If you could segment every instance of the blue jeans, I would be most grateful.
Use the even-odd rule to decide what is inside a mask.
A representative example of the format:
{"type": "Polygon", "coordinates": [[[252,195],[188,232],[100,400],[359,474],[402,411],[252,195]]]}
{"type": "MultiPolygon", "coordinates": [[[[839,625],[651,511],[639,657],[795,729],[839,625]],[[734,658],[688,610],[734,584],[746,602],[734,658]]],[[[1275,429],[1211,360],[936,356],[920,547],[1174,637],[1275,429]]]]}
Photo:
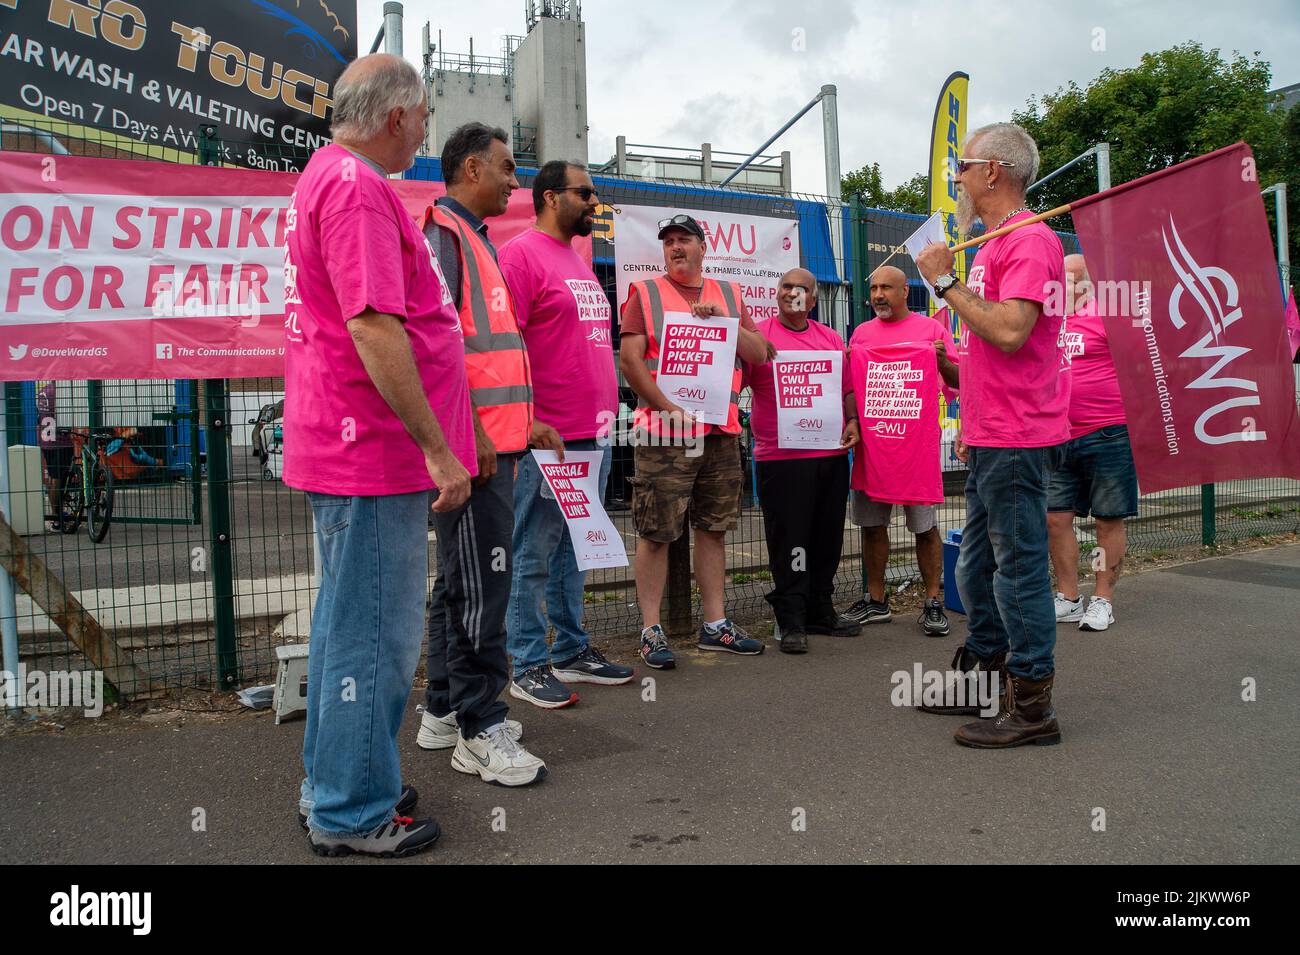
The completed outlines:
{"type": "MultiPolygon", "coordinates": [[[[520,461],[514,488],[513,574],[507,617],[507,646],[512,659],[514,677],[549,660],[564,662],[587,649],[588,636],[582,625],[585,573],[579,571],[573,546],[562,514],[531,454],[525,454],[520,461]],[[548,619],[557,632],[548,653],[546,641],[548,619]]],[[[602,500],[612,461],[611,448],[597,444],[596,438],[566,442],[566,451],[604,450],[598,479],[602,500]]]]}
{"type": "Polygon", "coordinates": [[[969,470],[965,489],[967,514],[956,571],[958,590],[968,614],[969,635],[965,647],[985,659],[1009,650],[1006,665],[1009,673],[1037,681],[1053,673],[1056,623],[1049,573],[1047,522],[1047,490],[1051,474],[1061,461],[1062,447],[1037,448],[970,447],[969,470]]]}
{"type": "Polygon", "coordinates": [[[390,819],[402,791],[397,736],[411,689],[423,635],[428,573],[427,515],[430,499],[428,491],[399,495],[346,497],[308,492],[321,554],[320,587],[312,618],[303,760],[306,776],[301,785],[300,808],[309,811],[310,828],[336,835],[366,834],[390,819]]]}

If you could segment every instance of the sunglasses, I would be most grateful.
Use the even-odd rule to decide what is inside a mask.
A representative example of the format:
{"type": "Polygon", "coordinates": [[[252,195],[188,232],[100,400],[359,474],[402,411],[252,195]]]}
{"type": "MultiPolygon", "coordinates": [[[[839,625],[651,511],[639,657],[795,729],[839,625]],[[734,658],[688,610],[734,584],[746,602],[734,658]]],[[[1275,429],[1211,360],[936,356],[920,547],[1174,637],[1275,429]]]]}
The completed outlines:
{"type": "Polygon", "coordinates": [[[959,158],[954,160],[950,160],[950,164],[955,175],[960,175],[969,170],[971,166],[979,164],[994,164],[1005,167],[1014,167],[1015,163],[1001,160],[983,159],[973,159],[959,158]]]}
{"type": "Polygon", "coordinates": [[[683,226],[693,222],[692,217],[684,214],[679,214],[666,219],[660,220],[657,228],[662,229],[671,226],[683,226]]]}
{"type": "Polygon", "coordinates": [[[571,187],[568,186],[564,187],[559,187],[549,190],[555,192],[565,192],[572,191],[578,193],[580,199],[585,202],[594,197],[598,197],[598,191],[594,188],[586,186],[581,186],[571,187]]]}

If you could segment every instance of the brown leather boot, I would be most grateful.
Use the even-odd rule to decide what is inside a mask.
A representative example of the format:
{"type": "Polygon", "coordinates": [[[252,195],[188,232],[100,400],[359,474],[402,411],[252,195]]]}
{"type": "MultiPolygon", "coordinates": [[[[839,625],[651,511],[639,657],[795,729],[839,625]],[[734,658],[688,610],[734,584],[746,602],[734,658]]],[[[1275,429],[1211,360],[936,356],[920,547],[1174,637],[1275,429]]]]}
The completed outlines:
{"type": "Polygon", "coordinates": [[[1001,711],[994,719],[974,722],[962,726],[953,734],[957,743],[974,748],[1006,748],[1028,744],[1050,745],[1060,743],[1061,735],[1051,696],[1054,677],[1053,673],[1042,680],[1033,681],[1021,676],[1007,675],[1006,692],[1003,697],[1001,711]]]}
{"type": "Polygon", "coordinates": [[[987,659],[982,659],[962,645],[956,651],[944,689],[942,702],[938,704],[922,704],[918,707],[921,712],[942,715],[978,715],[983,707],[978,698],[978,692],[983,689],[982,684],[990,678],[984,674],[998,673],[998,694],[1004,697],[1006,680],[1005,666],[1006,652],[1001,653],[987,659]],[[955,684],[960,681],[966,684],[961,690],[960,698],[964,700],[963,705],[955,705],[959,695],[955,684]],[[976,699],[972,700],[970,688],[974,685],[976,699]],[[972,685],[971,677],[973,673],[974,680],[972,685]]]}

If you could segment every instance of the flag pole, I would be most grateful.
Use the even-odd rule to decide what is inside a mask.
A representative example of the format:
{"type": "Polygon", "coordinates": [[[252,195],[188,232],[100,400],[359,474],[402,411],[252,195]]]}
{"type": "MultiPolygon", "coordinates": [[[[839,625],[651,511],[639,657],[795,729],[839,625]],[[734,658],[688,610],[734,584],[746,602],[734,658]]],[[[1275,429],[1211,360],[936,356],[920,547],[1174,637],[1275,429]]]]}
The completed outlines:
{"type": "MultiPolygon", "coordinates": [[[[992,239],[1009,233],[1023,227],[1063,215],[1071,211],[1071,204],[1066,204],[990,232],[985,233],[952,247],[950,251],[954,253],[978,246],[992,239]]],[[[876,268],[882,267],[890,261],[898,253],[906,250],[906,246],[900,245],[893,250],[876,268]]]]}
{"type": "Polygon", "coordinates": [[[963,242],[951,248],[954,253],[979,245],[992,239],[1009,233],[1023,227],[1063,215],[1071,211],[1071,204],[1065,204],[1034,216],[963,242]]]}

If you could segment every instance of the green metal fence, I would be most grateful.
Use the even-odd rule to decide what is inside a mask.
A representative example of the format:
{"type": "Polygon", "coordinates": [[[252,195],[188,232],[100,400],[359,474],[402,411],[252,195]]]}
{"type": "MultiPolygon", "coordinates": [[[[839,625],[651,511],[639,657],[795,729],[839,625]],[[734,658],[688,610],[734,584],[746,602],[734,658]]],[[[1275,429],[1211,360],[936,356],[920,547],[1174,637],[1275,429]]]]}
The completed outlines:
{"type": "MultiPolygon", "coordinates": [[[[12,469],[14,510],[28,515],[22,538],[27,548],[100,623],[139,671],[119,682],[124,694],[197,687],[227,689],[269,680],[274,674],[274,647],[307,640],[313,597],[312,520],[305,496],[279,481],[282,444],[273,422],[254,423],[271,416],[284,391],[282,379],[61,382],[55,384],[58,426],[135,430],[135,446],[156,463],[118,459],[114,514],[106,539],[94,544],[82,526],[75,534],[55,533],[44,524],[54,514],[46,484],[60,468],[56,453],[40,449],[35,383],[9,384],[5,391],[9,441],[31,449],[14,453],[28,466],[12,469]],[[253,450],[257,429],[263,446],[253,450]]],[[[1129,524],[1129,551],[1153,554],[1261,535],[1300,532],[1300,481],[1272,479],[1223,483],[1208,490],[1188,488],[1142,496],[1139,516],[1129,524]]],[[[879,249],[897,242],[899,224],[853,200],[845,216],[829,215],[822,261],[804,261],[820,275],[837,275],[820,286],[820,318],[846,335],[866,316],[861,279],[879,249]],[[858,263],[836,254],[842,243],[857,250],[858,263]]],[[[742,519],[727,541],[729,610],[741,620],[766,616],[765,592],[770,587],[761,511],[754,497],[746,434],[742,519]]],[[[630,647],[640,622],[630,567],[592,572],[587,586],[588,629],[630,647]]],[[[18,603],[21,658],[28,666],[51,670],[86,668],[89,660],[23,592],[18,603]]],[[[747,195],[693,186],[689,205],[758,214],[808,215],[807,204],[827,207],[824,197],[747,195]]],[[[52,139],[73,154],[133,157],[138,153],[118,137],[76,142],[53,122],[47,128],[0,132],[0,148],[49,152],[52,139]]],[[[630,449],[617,449],[609,493],[610,513],[631,551],[635,544],[629,505],[630,449]]],[[[862,548],[857,530],[847,525],[837,587],[842,604],[856,599],[863,587],[862,548]]],[[[897,587],[918,577],[915,550],[899,514],[895,520],[887,582],[897,587]]],[[[664,204],[664,183],[602,184],[605,202],[664,204]]],[[[940,530],[958,529],[964,524],[963,471],[947,471],[940,530]]],[[[677,582],[668,617],[680,623],[698,617],[698,604],[679,552],[677,582]]],[[[200,130],[201,156],[139,154],[139,158],[215,162],[236,153],[239,147],[200,130]]],[[[1081,548],[1089,550],[1095,539],[1090,521],[1076,522],[1081,548]]],[[[597,272],[613,296],[613,270],[598,251],[597,272]]],[[[300,165],[305,155],[285,152],[286,169],[300,165]]],[[[925,291],[917,288],[913,307],[924,305],[925,291]]],[[[433,540],[429,544],[431,574],[435,569],[433,540]]]]}

